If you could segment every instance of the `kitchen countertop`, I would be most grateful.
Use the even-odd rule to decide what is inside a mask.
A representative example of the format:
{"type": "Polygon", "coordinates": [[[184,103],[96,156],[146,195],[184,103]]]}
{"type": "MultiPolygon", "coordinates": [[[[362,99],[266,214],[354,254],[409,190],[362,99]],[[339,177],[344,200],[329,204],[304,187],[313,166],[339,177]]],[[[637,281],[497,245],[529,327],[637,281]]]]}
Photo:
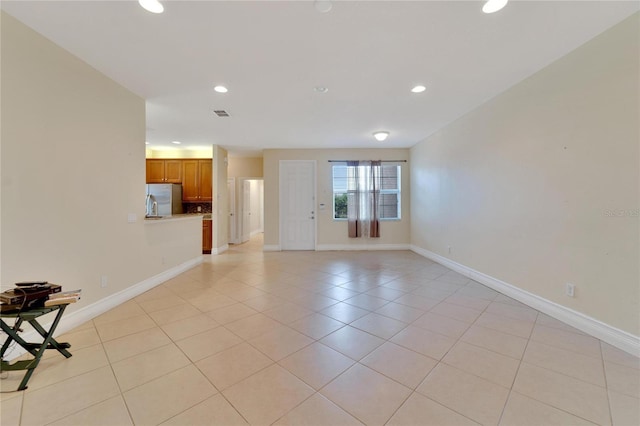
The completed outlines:
{"type": "Polygon", "coordinates": [[[196,219],[207,220],[211,220],[211,214],[207,213],[206,214],[200,213],[194,214],[179,214],[170,216],[166,216],[157,218],[146,218],[145,216],[144,222],[145,224],[160,223],[188,220],[196,219]]]}

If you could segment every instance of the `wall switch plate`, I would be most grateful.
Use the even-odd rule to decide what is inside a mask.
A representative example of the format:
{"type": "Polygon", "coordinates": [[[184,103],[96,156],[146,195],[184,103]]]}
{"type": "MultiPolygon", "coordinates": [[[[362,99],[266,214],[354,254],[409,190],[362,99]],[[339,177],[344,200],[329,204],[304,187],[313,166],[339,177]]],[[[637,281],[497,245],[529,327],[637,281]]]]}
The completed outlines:
{"type": "Polygon", "coordinates": [[[574,297],[575,293],[575,285],[570,283],[566,283],[565,286],[565,292],[566,296],[570,297],[574,297]]]}

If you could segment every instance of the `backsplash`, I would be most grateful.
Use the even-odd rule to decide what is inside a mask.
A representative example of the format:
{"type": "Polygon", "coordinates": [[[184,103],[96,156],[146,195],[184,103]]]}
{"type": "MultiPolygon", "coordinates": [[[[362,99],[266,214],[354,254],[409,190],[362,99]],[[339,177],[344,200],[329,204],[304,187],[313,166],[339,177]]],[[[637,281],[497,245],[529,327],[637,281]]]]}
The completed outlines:
{"type": "Polygon", "coordinates": [[[212,203],[183,203],[183,209],[184,213],[188,214],[201,213],[212,213],[212,203]],[[200,207],[202,211],[198,211],[198,207],[200,207]]]}

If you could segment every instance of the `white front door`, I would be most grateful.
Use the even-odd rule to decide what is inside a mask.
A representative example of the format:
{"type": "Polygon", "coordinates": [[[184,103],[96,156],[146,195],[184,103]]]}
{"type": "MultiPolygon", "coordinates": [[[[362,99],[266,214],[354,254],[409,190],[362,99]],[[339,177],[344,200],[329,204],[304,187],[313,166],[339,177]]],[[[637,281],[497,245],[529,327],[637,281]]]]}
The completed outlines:
{"type": "Polygon", "coordinates": [[[280,243],[282,250],[315,250],[316,230],[315,217],[315,161],[291,161],[281,160],[280,165],[280,243]]]}

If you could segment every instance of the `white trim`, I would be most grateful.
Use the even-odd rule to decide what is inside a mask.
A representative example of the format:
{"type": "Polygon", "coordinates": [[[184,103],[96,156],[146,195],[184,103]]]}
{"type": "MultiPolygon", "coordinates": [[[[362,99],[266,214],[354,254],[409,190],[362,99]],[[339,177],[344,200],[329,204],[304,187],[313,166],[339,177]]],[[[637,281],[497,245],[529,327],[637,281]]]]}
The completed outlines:
{"type": "Polygon", "coordinates": [[[456,262],[430,251],[411,244],[410,249],[414,252],[439,263],[461,274],[550,316],[635,356],[640,356],[640,337],[621,330],[584,314],[529,292],[456,262]]]}
{"type": "Polygon", "coordinates": [[[411,245],[405,244],[319,244],[315,247],[317,251],[367,251],[390,250],[409,250],[411,245]]]}
{"type": "MultiPolygon", "coordinates": [[[[61,335],[110,310],[125,302],[190,269],[202,263],[204,256],[199,256],[160,273],[95,302],[89,305],[64,315],[61,320],[56,330],[55,336],[61,335]]],[[[5,360],[9,361],[25,353],[24,349],[17,345],[5,355],[5,360]]],[[[40,336],[34,329],[21,336],[25,341],[42,341],[37,340],[40,336]]],[[[49,322],[42,325],[47,331],[53,321],[53,317],[49,322]]]]}
{"type": "Polygon", "coordinates": [[[219,248],[212,248],[212,255],[218,255],[223,253],[229,249],[229,245],[227,244],[226,244],[219,248]]]}
{"type": "Polygon", "coordinates": [[[272,252],[281,251],[281,249],[280,245],[263,245],[263,251],[266,252],[272,252]]]}

